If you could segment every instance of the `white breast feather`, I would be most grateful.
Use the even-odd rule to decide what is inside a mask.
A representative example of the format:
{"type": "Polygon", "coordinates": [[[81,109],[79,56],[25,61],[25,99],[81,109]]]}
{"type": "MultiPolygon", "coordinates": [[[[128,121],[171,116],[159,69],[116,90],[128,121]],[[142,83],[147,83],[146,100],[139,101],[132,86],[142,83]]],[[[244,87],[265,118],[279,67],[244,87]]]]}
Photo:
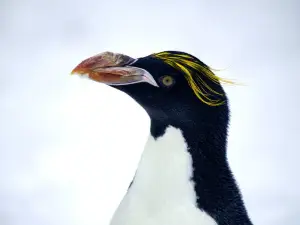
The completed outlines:
{"type": "Polygon", "coordinates": [[[156,140],[151,135],[148,139],[137,170],[134,182],[120,204],[111,221],[111,225],[216,225],[216,223],[206,212],[199,210],[196,206],[196,196],[193,183],[190,179],[192,175],[192,161],[191,156],[187,150],[187,145],[180,129],[169,126],[166,130],[165,134],[156,140]]]}

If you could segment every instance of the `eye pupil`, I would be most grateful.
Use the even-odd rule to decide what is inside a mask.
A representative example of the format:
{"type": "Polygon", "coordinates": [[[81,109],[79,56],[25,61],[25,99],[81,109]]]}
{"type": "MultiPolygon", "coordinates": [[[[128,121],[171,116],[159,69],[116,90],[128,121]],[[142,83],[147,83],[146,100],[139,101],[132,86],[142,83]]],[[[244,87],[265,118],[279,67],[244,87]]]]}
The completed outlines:
{"type": "Polygon", "coordinates": [[[161,80],[163,84],[163,85],[168,86],[170,86],[174,83],[174,79],[170,76],[164,76],[164,78],[163,76],[161,80]]]}

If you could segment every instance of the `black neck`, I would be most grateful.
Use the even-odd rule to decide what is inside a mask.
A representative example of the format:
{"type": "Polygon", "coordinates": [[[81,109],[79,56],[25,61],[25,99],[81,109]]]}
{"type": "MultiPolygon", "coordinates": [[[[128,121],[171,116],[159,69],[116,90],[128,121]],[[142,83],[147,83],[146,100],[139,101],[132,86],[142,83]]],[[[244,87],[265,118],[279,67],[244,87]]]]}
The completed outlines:
{"type": "MultiPolygon", "coordinates": [[[[195,184],[195,190],[197,197],[197,204],[199,208],[205,211],[217,221],[218,225],[250,225],[251,223],[246,211],[240,192],[229,167],[226,156],[226,150],[227,128],[228,118],[223,118],[224,121],[216,120],[214,124],[199,120],[189,124],[178,123],[174,121],[169,123],[159,120],[151,119],[151,134],[156,138],[163,135],[167,126],[171,125],[175,127],[180,128],[188,145],[193,162],[193,180],[195,184]]],[[[222,116],[219,118],[222,120],[222,116]]]]}

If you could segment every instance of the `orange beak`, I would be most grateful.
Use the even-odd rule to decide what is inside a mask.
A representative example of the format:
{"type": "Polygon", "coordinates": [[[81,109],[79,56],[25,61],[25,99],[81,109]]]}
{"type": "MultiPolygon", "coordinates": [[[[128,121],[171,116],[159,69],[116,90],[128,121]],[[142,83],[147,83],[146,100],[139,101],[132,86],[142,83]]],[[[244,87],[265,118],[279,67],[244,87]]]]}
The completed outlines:
{"type": "Polygon", "coordinates": [[[131,66],[136,60],[126,55],[109,52],[105,52],[100,54],[96,55],[84,60],[79,64],[72,70],[71,74],[86,75],[92,80],[110,85],[124,85],[143,82],[147,82],[157,86],[156,82],[153,78],[148,72],[143,69],[131,66]]]}

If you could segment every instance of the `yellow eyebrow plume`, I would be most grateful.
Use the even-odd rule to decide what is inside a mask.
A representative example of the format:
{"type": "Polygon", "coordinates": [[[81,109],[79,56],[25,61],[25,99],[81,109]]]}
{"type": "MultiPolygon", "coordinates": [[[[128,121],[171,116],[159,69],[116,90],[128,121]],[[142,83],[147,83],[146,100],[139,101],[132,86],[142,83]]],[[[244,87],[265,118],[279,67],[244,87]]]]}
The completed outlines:
{"type": "Polygon", "coordinates": [[[196,96],[203,102],[208,105],[213,106],[218,106],[224,104],[225,100],[220,96],[224,95],[215,90],[204,81],[203,76],[207,78],[216,84],[220,86],[220,82],[231,84],[236,84],[229,80],[224,79],[215,75],[208,66],[203,63],[199,60],[187,54],[182,53],[170,52],[166,51],[154,54],[153,56],[162,60],[174,68],[182,72],[187,80],[189,85],[192,89],[196,96]],[[214,99],[210,98],[214,95],[214,99]],[[215,97],[219,95],[219,99],[215,97]]]}

